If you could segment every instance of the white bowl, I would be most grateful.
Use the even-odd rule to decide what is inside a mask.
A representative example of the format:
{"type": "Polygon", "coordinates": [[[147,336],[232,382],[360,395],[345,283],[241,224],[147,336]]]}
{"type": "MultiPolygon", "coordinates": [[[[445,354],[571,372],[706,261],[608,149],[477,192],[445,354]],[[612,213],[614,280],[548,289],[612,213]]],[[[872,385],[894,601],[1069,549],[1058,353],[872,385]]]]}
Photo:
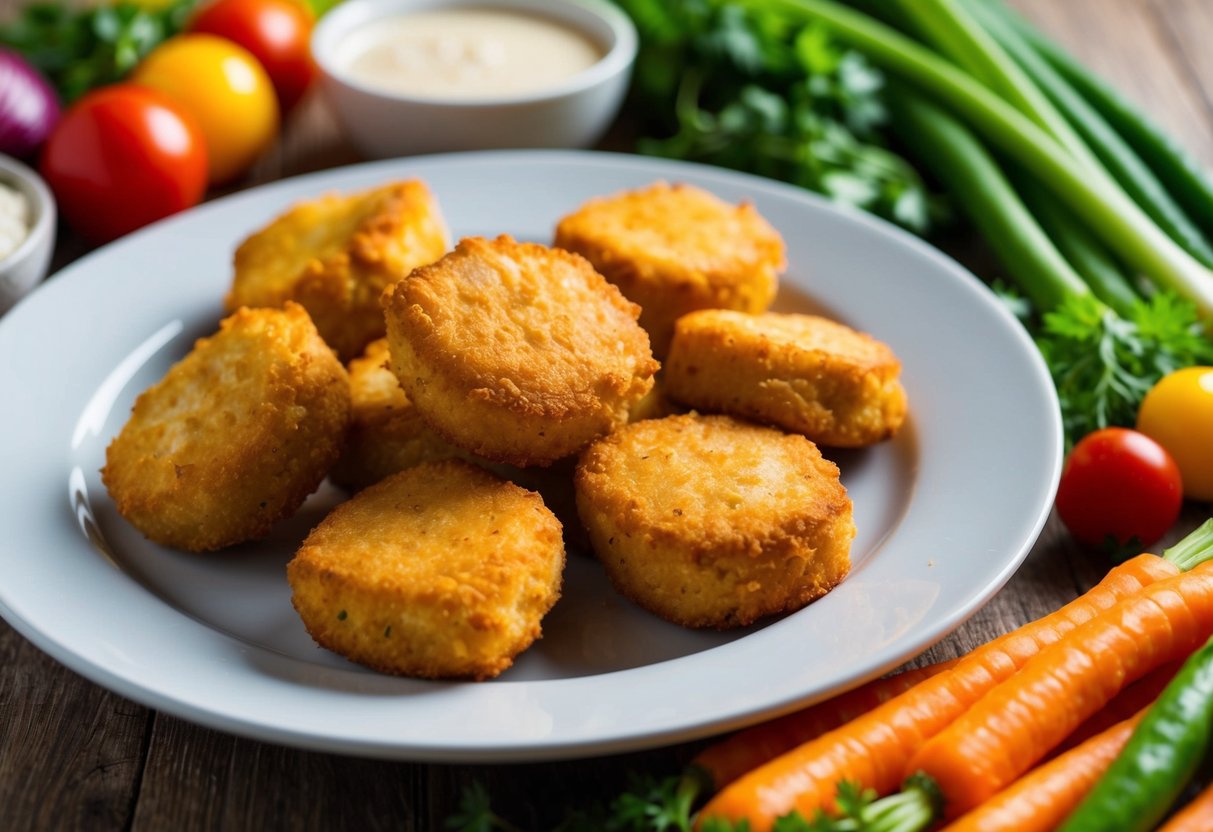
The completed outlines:
{"type": "Polygon", "coordinates": [[[51,192],[40,176],[27,166],[9,156],[0,154],[0,182],[24,194],[31,208],[31,228],[25,240],[7,257],[0,259],[0,314],[1,316],[45,277],[54,246],[56,225],[56,206],[51,192]]]}
{"type": "Polygon", "coordinates": [[[592,146],[611,124],[625,96],[637,47],[636,30],[626,15],[605,0],[348,0],[323,17],[312,34],[312,52],[321,74],[321,89],[351,142],[364,155],[375,158],[444,151],[524,147],[575,148],[592,146]],[[575,28],[603,47],[604,55],[596,64],[556,85],[532,94],[453,100],[422,98],[376,89],[349,77],[340,64],[338,51],[345,36],[374,20],[425,10],[457,7],[509,10],[538,15],[575,28]]]}

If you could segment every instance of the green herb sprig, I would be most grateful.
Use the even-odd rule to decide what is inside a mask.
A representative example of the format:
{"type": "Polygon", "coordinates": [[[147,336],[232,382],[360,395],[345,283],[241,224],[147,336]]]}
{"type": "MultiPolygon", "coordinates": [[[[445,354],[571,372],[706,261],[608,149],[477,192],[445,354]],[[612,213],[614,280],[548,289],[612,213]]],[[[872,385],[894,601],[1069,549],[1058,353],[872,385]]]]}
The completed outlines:
{"type": "Polygon", "coordinates": [[[915,168],[886,146],[883,129],[889,118],[882,99],[883,77],[860,53],[837,46],[824,27],[799,23],[783,13],[706,0],[616,0],[635,20],[643,42],[635,71],[632,112],[647,135],[636,143],[642,153],[712,164],[784,180],[887,218],[922,234],[942,212],[939,200],[930,196],[915,168]]]}

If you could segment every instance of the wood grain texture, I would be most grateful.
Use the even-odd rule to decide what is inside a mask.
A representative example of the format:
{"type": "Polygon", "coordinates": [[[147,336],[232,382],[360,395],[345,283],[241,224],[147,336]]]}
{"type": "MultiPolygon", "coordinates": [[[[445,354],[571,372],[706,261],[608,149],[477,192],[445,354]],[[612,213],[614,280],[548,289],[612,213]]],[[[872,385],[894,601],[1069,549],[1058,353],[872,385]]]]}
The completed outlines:
{"type": "MultiPolygon", "coordinates": [[[[559,820],[559,804],[604,801],[624,787],[628,772],[674,773],[704,741],[620,756],[533,765],[447,766],[384,762],[297,750],[230,736],[147,710],[90,683],[52,661],[0,621],[0,829],[170,830],[437,830],[455,807],[461,787],[479,779],[490,789],[499,811],[526,829],[542,829],[559,820]]],[[[1213,16],[1210,0],[1014,0],[1014,5],[1141,105],[1206,161],[1213,162],[1213,16]]],[[[1053,517],[1017,575],[979,613],[913,663],[917,664],[965,654],[972,647],[1056,608],[1095,582],[1108,566],[1101,556],[1077,549],[1053,517]]],[[[357,160],[325,106],[313,95],[289,117],[283,137],[246,177],[224,192],[357,160]]],[[[1167,541],[1177,539],[1208,514],[1208,506],[1189,506],[1167,541]]],[[[67,232],[61,236],[55,262],[62,266],[86,249],[67,232]]],[[[21,0],[0,0],[0,20],[11,16],[21,0]]],[[[956,517],[956,523],[980,522],[976,518],[956,517]]]]}

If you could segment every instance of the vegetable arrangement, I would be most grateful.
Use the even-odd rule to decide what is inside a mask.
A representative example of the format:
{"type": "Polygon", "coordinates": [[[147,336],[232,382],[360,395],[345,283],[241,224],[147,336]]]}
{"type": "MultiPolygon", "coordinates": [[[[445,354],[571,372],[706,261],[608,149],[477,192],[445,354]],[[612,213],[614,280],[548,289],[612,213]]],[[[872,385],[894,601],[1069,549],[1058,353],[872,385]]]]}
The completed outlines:
{"type": "MultiPolygon", "coordinates": [[[[786,179],[927,231],[934,204],[897,150],[931,174],[987,242],[1034,312],[1029,322],[1056,384],[1069,443],[1110,425],[1133,429],[1144,397],[1167,374],[1213,362],[1207,322],[1213,311],[1213,179],[1184,150],[1119,95],[997,0],[689,0],[672,3],[620,0],[643,32],[634,100],[647,128],[661,137],[640,142],[644,151],[723,164],[786,179]],[[801,125],[837,125],[848,138],[876,149],[899,173],[895,181],[866,176],[869,168],[801,125]],[[899,214],[898,198],[925,210],[899,214]],[[681,60],[691,67],[680,83],[674,69],[681,60]],[[876,193],[897,194],[893,201],[871,198],[876,193]]],[[[1079,530],[1079,538],[1131,547],[1149,544],[1165,530],[1162,511],[1141,524],[1108,525],[1109,509],[1100,528],[1079,530]]],[[[1167,434],[1166,453],[1190,457],[1192,445],[1164,427],[1191,398],[1161,394],[1142,425],[1151,436],[1167,434]]],[[[1187,497],[1208,499],[1207,464],[1180,465],[1187,497]]],[[[1113,487],[1131,482],[1114,471],[1113,487]]]]}
{"type": "MultiPolygon", "coordinates": [[[[993,641],[960,660],[883,679],[767,725],[744,730],[701,752],[682,777],[647,786],[616,801],[608,812],[572,816],[558,829],[675,830],[709,832],[844,832],[919,832],[947,819],[950,832],[1154,828],[1172,809],[1208,749],[1213,717],[1213,526],[1211,519],[1161,557],[1145,553],[1113,568],[1097,586],[1056,612],[993,641]],[[785,751],[784,731],[802,744],[785,751]],[[705,796],[711,797],[696,814],[691,809],[705,796]]],[[[447,826],[464,831],[513,828],[492,813],[482,789],[447,826]]],[[[1209,798],[1201,796],[1187,812],[1188,817],[1207,817],[1209,798]]]]}
{"type": "Polygon", "coordinates": [[[212,0],[196,7],[197,0],[171,0],[164,5],[118,0],[112,4],[77,10],[46,2],[27,6],[16,20],[0,29],[0,64],[0,152],[27,157],[41,149],[40,167],[65,217],[78,233],[98,244],[200,202],[208,185],[224,184],[245,172],[275,139],[282,115],[297,103],[316,75],[308,47],[313,13],[298,0],[212,0]],[[60,115],[59,99],[69,106],[60,115]],[[204,174],[199,185],[199,158],[204,174]]]}

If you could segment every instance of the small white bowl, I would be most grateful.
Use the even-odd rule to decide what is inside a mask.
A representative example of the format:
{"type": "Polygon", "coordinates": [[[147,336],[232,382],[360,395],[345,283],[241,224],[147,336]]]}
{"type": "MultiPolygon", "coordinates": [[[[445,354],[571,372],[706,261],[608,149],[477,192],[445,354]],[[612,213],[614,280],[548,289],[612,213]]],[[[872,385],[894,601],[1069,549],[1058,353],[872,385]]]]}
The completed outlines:
{"type": "Polygon", "coordinates": [[[31,227],[25,240],[7,257],[0,259],[0,316],[6,312],[45,277],[54,247],[56,226],[56,205],[50,190],[40,176],[27,166],[9,156],[0,154],[0,182],[24,194],[29,204],[31,213],[31,227]]]}
{"type": "Polygon", "coordinates": [[[600,138],[617,114],[626,93],[637,48],[637,34],[628,16],[605,0],[347,0],[323,17],[313,32],[311,48],[321,74],[321,89],[351,142],[367,157],[383,158],[420,153],[519,147],[569,148],[588,147],[600,138]],[[374,20],[426,10],[460,7],[524,12],[553,20],[582,32],[603,48],[604,56],[591,67],[535,94],[452,100],[415,97],[376,89],[349,77],[340,64],[339,51],[344,37],[374,20]]]}

